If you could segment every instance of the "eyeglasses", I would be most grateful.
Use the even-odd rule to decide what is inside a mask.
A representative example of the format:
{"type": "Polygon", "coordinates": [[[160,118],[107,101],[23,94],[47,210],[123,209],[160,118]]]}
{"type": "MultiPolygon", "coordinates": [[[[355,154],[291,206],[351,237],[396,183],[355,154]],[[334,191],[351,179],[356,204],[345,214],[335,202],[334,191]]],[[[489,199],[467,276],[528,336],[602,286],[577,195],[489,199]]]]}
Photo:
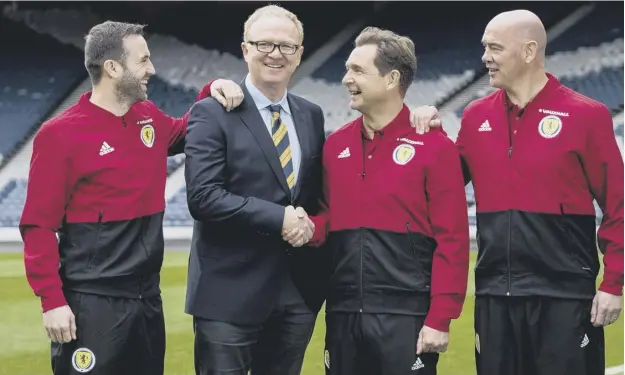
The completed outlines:
{"type": "Polygon", "coordinates": [[[271,42],[260,42],[248,41],[248,43],[255,45],[258,51],[264,53],[272,53],[277,46],[280,52],[285,55],[291,55],[295,54],[299,47],[299,45],[283,44],[275,44],[271,42]]]}

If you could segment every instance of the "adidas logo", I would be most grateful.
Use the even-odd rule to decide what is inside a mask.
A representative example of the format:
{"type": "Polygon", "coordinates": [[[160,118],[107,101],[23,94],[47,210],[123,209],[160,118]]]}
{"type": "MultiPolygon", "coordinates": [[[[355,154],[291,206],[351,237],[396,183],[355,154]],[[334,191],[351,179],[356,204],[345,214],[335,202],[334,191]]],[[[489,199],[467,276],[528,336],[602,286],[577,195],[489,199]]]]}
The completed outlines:
{"type": "Polygon", "coordinates": [[[110,153],[114,151],[115,149],[110,146],[107,142],[103,142],[103,143],[100,149],[99,155],[102,156],[110,153]]]}
{"type": "Polygon", "coordinates": [[[581,342],[580,348],[583,348],[589,344],[589,337],[588,339],[587,334],[585,334],[583,338],[582,343],[581,342]]]}
{"type": "Polygon", "coordinates": [[[412,371],[418,370],[425,367],[420,357],[419,356],[411,368],[412,371]]]}
{"type": "Polygon", "coordinates": [[[487,131],[492,131],[492,129],[490,125],[488,120],[487,120],[483,123],[482,123],[478,130],[478,131],[482,132],[487,131]]]}
{"type": "Polygon", "coordinates": [[[338,156],[338,158],[346,158],[350,156],[351,155],[350,152],[349,147],[346,147],[338,156]]]}

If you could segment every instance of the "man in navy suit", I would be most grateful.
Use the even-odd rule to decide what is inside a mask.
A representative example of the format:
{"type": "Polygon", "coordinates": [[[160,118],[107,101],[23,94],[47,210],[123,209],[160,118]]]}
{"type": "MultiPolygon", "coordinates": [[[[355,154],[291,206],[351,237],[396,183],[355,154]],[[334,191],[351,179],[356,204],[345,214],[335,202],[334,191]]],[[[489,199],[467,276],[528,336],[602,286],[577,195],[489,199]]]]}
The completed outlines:
{"type": "Polygon", "coordinates": [[[317,214],[322,187],[321,153],[325,138],[323,112],[319,106],[287,92],[288,81],[302,59],[303,26],[294,14],[278,6],[267,6],[257,10],[246,22],[242,50],[250,72],[241,86],[245,97],[240,106],[229,111],[211,97],[199,102],[191,109],[185,147],[187,195],[190,213],[195,220],[188,274],[186,312],[194,317],[196,374],[205,375],[246,375],[251,370],[254,375],[296,375],[300,373],[306,348],[312,333],[316,316],[323,302],[328,263],[324,249],[301,247],[313,234],[314,226],[307,216],[317,214]],[[288,243],[281,236],[295,227],[299,232],[297,239],[288,243]]]}

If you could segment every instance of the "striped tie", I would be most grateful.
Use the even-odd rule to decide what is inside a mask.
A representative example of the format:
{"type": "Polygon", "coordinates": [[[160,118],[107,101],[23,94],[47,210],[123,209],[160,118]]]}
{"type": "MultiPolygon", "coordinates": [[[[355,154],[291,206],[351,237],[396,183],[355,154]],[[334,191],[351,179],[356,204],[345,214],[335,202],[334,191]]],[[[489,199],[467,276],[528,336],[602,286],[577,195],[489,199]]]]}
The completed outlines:
{"type": "Polygon", "coordinates": [[[272,136],[274,144],[276,147],[280,160],[281,165],[285,175],[287,184],[292,193],[295,184],[294,171],[292,160],[288,134],[286,126],[282,121],[280,116],[281,106],[279,105],[270,105],[269,108],[272,114],[272,136]]]}

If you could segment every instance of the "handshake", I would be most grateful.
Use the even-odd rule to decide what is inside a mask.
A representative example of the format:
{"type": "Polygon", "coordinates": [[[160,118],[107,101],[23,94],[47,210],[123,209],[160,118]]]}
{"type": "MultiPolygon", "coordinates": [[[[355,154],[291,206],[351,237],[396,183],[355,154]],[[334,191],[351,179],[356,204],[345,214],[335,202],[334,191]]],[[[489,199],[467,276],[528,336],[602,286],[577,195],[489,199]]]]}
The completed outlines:
{"type": "Polygon", "coordinates": [[[282,232],[282,237],[285,241],[290,243],[294,247],[300,247],[307,243],[313,236],[315,229],[313,222],[309,219],[307,214],[303,208],[301,207],[294,208],[293,206],[287,206],[285,209],[282,232]]]}

